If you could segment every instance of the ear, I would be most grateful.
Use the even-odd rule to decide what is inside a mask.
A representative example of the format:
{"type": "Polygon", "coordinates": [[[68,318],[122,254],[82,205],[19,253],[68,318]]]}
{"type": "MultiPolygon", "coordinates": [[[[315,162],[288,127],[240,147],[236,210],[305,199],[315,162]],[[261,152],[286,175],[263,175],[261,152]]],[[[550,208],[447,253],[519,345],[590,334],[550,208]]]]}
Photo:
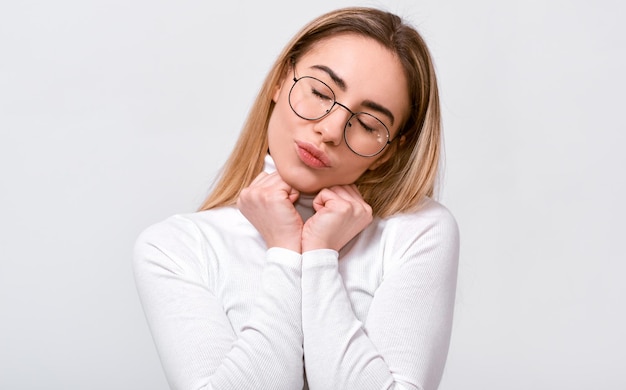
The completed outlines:
{"type": "Polygon", "coordinates": [[[284,81],[284,77],[282,78],[281,78],[278,84],[274,86],[274,90],[273,92],[272,99],[274,103],[277,103],[282,87],[283,81],[284,81]]]}
{"type": "MultiPolygon", "coordinates": [[[[368,170],[375,170],[390,159],[393,153],[394,148],[391,148],[387,150],[368,167],[368,170]]],[[[403,134],[398,141],[398,146],[402,146],[405,142],[406,138],[403,134]]]]}
{"type": "Polygon", "coordinates": [[[276,85],[274,87],[273,96],[272,94],[272,99],[274,103],[277,103],[279,97],[283,86],[285,81],[287,78],[291,68],[290,67],[291,65],[285,67],[285,70],[283,74],[276,85]]]}

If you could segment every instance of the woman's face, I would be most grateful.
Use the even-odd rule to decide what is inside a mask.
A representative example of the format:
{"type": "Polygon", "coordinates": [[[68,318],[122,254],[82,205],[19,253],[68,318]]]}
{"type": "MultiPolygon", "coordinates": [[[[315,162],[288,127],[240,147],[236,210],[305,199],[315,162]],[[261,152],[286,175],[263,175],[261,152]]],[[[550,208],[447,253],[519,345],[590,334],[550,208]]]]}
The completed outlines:
{"type": "MultiPolygon", "coordinates": [[[[273,99],[276,104],[270,118],[268,129],[269,148],[279,173],[285,182],[301,192],[311,194],[334,185],[353,184],[367,169],[374,169],[389,158],[388,149],[373,157],[359,156],[350,150],[343,138],[345,125],[352,114],[336,103],[329,114],[318,120],[306,120],[295,114],[289,103],[289,93],[293,83],[293,68],[276,89],[273,99]]],[[[345,34],[320,41],[295,63],[295,77],[311,76],[321,80],[331,88],[337,101],[353,112],[366,112],[381,120],[389,130],[391,139],[395,138],[400,126],[407,119],[409,103],[407,83],[402,67],[396,56],[373,39],[351,34],[345,34]]]]}

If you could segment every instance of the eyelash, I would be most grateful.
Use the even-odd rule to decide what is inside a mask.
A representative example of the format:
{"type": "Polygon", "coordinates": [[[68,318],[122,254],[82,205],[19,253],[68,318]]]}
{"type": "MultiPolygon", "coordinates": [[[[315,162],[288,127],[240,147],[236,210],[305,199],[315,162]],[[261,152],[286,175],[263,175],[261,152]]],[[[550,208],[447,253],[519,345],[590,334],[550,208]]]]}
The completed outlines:
{"type": "Polygon", "coordinates": [[[311,90],[312,94],[319,98],[327,100],[333,100],[330,97],[325,95],[314,89],[311,90]]]}

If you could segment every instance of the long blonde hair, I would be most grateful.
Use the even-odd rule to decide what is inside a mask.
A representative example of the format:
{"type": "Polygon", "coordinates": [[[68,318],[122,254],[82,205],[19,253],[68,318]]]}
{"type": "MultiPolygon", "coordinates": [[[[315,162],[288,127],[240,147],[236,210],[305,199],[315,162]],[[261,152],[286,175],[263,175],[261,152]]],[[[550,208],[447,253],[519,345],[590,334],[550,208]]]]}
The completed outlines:
{"type": "Polygon", "coordinates": [[[388,160],[375,169],[366,171],[355,183],[367,203],[371,205],[374,215],[381,217],[416,209],[425,196],[433,196],[438,170],[441,146],[441,119],[437,83],[432,60],[425,42],[414,28],[406,24],[396,15],[373,8],[351,7],[330,12],[312,21],[293,37],[279,56],[266,78],[254,103],[233,151],[228,159],[214,188],[202,205],[200,210],[235,204],[241,190],[248,186],[263,169],[264,159],[268,149],[267,128],[274,105],[272,95],[293,62],[306,53],[318,41],[343,33],[353,33],[374,39],[392,52],[399,58],[407,77],[410,100],[410,115],[399,131],[404,141],[392,143],[386,153],[392,154],[388,160]]]}

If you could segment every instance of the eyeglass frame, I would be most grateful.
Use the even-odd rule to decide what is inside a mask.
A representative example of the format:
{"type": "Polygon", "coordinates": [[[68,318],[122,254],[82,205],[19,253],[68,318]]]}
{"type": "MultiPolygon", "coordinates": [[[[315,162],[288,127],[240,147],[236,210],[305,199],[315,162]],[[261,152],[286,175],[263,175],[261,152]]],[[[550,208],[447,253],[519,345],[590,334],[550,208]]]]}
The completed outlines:
{"type": "Polygon", "coordinates": [[[305,120],[312,121],[320,120],[330,114],[335,106],[336,104],[348,111],[351,115],[345,123],[343,133],[343,140],[350,151],[359,156],[368,158],[376,156],[383,152],[388,145],[390,145],[395,138],[391,139],[391,134],[388,128],[384,123],[384,122],[377,117],[367,112],[359,111],[361,112],[354,112],[345,105],[337,101],[335,92],[327,83],[313,76],[303,76],[297,79],[295,67],[295,62],[292,62],[293,74],[293,84],[290,89],[288,97],[288,103],[293,112],[299,117],[305,120]],[[297,82],[306,78],[312,79],[318,81],[327,87],[332,94],[333,103],[327,111],[322,115],[316,118],[308,118],[301,115],[296,111],[291,102],[291,94],[297,82]],[[346,133],[351,120],[357,115],[364,114],[372,117],[382,124],[387,133],[387,141],[379,151],[373,154],[366,155],[356,152],[347,141],[346,133]]]}

